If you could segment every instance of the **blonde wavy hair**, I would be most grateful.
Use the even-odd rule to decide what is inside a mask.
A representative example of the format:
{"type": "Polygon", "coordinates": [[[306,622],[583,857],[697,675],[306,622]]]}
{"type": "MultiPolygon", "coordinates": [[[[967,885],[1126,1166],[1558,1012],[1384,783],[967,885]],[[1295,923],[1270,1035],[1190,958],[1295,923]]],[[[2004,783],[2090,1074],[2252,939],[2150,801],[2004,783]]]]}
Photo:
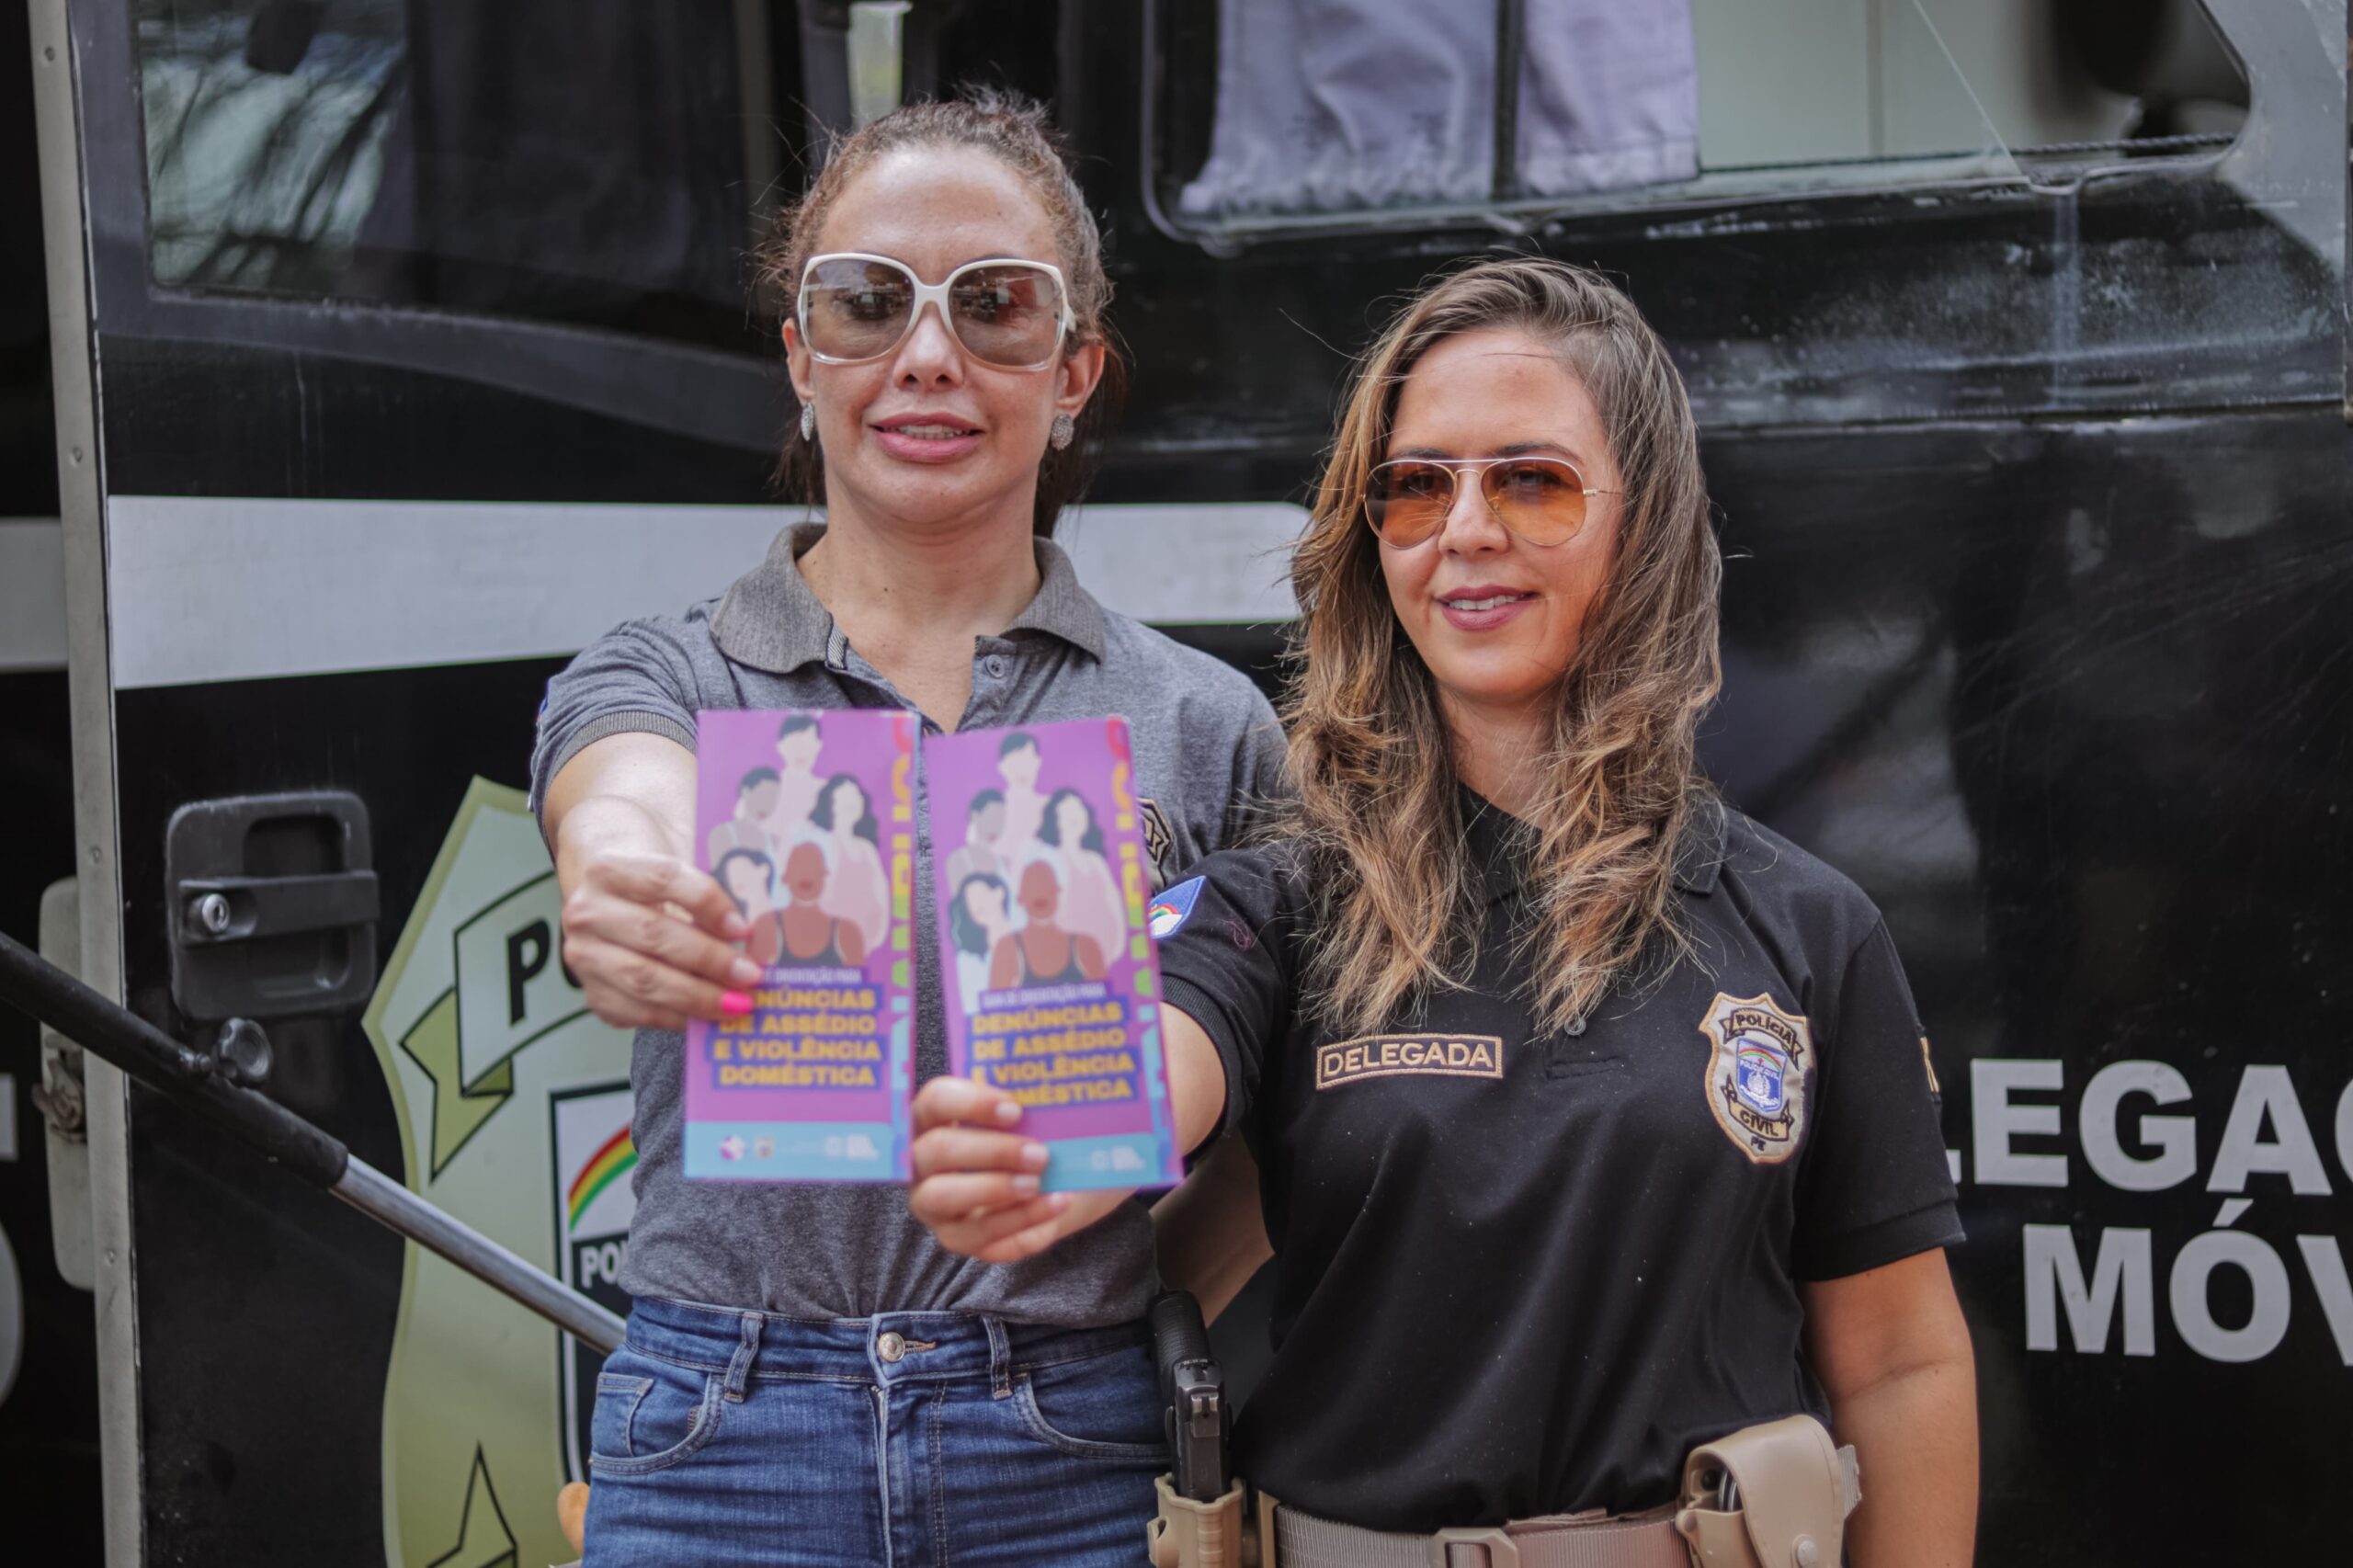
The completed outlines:
{"type": "Polygon", "coordinates": [[[1393,614],[1364,507],[1370,472],[1385,455],[1400,391],[1417,362],[1442,340],[1476,330],[1510,329],[1552,346],[1596,401],[1623,484],[1619,545],[1552,707],[1552,728],[1526,847],[1529,918],[1519,939],[1533,1004],[1547,1033],[1586,1017],[1658,933],[1683,941],[1671,904],[1678,849],[1690,816],[1710,796],[1693,764],[1696,726],[1720,687],[1717,601],[1722,572],[1688,401],[1665,348],[1625,294],[1597,273],[1549,259],[1519,257],[1478,263],[1441,277],[1415,297],[1361,359],[1290,576],[1303,617],[1284,714],[1297,795],[1275,830],[1301,846],[1311,900],[1306,982],[1310,1005],[1337,1027],[1371,1033],[1469,977],[1482,920],[1449,742],[1434,679],[1393,614]]]}

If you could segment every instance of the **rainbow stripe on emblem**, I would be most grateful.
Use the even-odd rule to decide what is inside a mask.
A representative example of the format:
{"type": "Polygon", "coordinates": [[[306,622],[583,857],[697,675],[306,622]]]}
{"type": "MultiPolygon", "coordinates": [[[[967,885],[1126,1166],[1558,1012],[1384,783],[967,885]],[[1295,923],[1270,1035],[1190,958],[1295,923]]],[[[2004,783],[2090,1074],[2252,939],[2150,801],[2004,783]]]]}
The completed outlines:
{"type": "Polygon", "coordinates": [[[609,1185],[633,1169],[637,1157],[631,1129],[625,1126],[594,1153],[573,1183],[567,1196],[568,1216],[567,1230],[575,1229],[588,1208],[609,1185]]]}

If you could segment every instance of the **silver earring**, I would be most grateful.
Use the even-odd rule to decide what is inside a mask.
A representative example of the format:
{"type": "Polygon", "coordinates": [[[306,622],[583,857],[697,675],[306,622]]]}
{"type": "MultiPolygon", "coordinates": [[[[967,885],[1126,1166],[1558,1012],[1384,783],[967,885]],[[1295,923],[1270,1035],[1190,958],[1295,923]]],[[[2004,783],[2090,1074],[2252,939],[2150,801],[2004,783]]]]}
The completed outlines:
{"type": "Polygon", "coordinates": [[[1068,449],[1074,438],[1074,422],[1070,415],[1059,413],[1053,420],[1049,443],[1057,451],[1068,449]]]}
{"type": "Polygon", "coordinates": [[[800,416],[800,433],[804,443],[814,439],[815,417],[813,403],[803,403],[801,408],[800,416]]]}

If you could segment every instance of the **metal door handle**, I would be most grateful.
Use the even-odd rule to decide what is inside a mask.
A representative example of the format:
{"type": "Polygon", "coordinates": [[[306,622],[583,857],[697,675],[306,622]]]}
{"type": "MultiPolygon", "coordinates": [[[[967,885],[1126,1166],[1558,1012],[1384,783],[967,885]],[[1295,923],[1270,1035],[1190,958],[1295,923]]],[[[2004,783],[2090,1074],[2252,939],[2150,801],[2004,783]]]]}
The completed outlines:
{"type": "Polygon", "coordinates": [[[186,940],[191,944],[228,943],[268,936],[342,927],[375,921],[380,914],[378,877],[372,870],[359,869],[331,873],[274,877],[220,877],[183,880],[176,888],[186,940]]]}

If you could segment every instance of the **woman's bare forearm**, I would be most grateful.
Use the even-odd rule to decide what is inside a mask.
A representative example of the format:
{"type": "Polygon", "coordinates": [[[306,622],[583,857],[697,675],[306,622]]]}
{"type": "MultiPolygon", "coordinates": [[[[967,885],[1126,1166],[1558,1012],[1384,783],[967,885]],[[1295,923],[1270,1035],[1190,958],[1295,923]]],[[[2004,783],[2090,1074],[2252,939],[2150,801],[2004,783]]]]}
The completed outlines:
{"type": "Polygon", "coordinates": [[[1848,1558],[1856,1568],[1967,1568],[1972,1560],[1978,1483],[1978,1450],[1973,1367],[1965,1356],[1907,1369],[1836,1403],[1833,1417],[1839,1439],[1856,1447],[1862,1474],[1863,1501],[1847,1525],[1848,1558]]]}
{"type": "Polygon", "coordinates": [[[693,755],[664,736],[626,733],[599,740],[578,753],[550,781],[542,812],[546,833],[556,861],[560,885],[569,888],[589,858],[610,853],[665,855],[690,860],[696,761],[693,755]]]}
{"type": "Polygon", "coordinates": [[[1199,1301],[1206,1319],[1213,1322],[1272,1254],[1259,1204],[1256,1168],[1245,1143],[1231,1136],[1191,1171],[1183,1184],[1165,1196],[1153,1209],[1161,1274],[1168,1288],[1191,1291],[1199,1301]]]}
{"type": "Polygon", "coordinates": [[[1972,1555],[1977,1492],[1977,1442],[1974,1369],[1969,1332],[1952,1287],[1944,1252],[1937,1248],[1846,1278],[1806,1285],[1807,1349],[1830,1403],[1833,1427],[1840,1442],[1854,1445],[1861,1471],[1862,1500],[1847,1527],[1848,1558],[1857,1568],[1967,1568],[1972,1555]]]}

